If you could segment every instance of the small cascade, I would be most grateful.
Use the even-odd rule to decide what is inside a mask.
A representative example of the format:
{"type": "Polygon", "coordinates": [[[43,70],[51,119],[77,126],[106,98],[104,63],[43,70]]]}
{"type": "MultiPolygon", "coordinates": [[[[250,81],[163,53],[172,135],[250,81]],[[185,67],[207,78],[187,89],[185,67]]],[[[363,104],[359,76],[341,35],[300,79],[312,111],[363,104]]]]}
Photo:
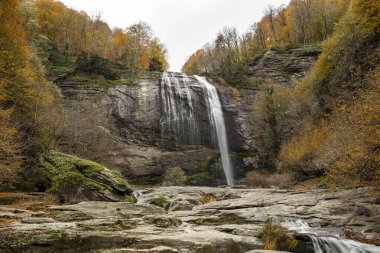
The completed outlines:
{"type": "Polygon", "coordinates": [[[199,135],[199,131],[195,120],[191,94],[189,88],[189,78],[185,75],[178,73],[172,73],[164,72],[162,76],[161,87],[162,110],[161,127],[163,136],[173,136],[187,144],[198,144],[199,135]]]}
{"type": "Polygon", "coordinates": [[[195,77],[202,86],[204,90],[204,95],[206,96],[206,100],[208,108],[210,121],[214,138],[214,140],[216,135],[217,142],[219,147],[222,161],[222,164],[227,182],[227,184],[231,186],[234,185],[234,176],[232,170],[231,162],[229,157],[228,144],[223,113],[220,100],[217,92],[216,88],[207,81],[205,77],[195,76],[195,77]]]}
{"type": "Polygon", "coordinates": [[[307,223],[301,220],[295,221],[287,221],[281,224],[291,231],[295,231],[299,233],[306,234],[311,238],[313,245],[315,253],[380,253],[380,247],[374,245],[366,244],[358,242],[351,240],[341,238],[338,236],[319,236],[311,230],[307,223]]]}

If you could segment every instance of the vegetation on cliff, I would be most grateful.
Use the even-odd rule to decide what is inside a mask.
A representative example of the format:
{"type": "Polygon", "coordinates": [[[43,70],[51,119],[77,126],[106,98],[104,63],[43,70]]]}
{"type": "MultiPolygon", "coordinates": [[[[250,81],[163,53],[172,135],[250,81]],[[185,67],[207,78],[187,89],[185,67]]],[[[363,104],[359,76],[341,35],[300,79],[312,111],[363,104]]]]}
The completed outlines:
{"type": "MultiPolygon", "coordinates": [[[[192,74],[206,74],[220,77],[227,81],[231,85],[238,86],[242,83],[248,82],[247,77],[249,67],[255,64],[260,57],[266,52],[271,50],[275,51],[286,52],[291,49],[311,44],[317,44],[327,39],[333,32],[335,24],[345,13],[349,5],[349,1],[335,0],[293,0],[286,6],[284,5],[277,8],[272,6],[268,6],[262,19],[258,22],[253,24],[247,32],[240,36],[235,28],[224,28],[217,34],[216,39],[212,42],[207,44],[190,56],[188,60],[184,65],[182,69],[185,73],[192,74]]],[[[312,53],[321,50],[316,46],[308,46],[300,51],[312,53]]]]}
{"type": "Polygon", "coordinates": [[[48,150],[57,149],[65,129],[65,118],[61,104],[61,95],[57,86],[48,80],[57,80],[71,76],[79,77],[83,75],[98,80],[101,85],[132,84],[145,71],[162,71],[168,67],[166,47],[153,35],[152,29],[146,24],[141,22],[124,29],[116,28],[112,31],[102,19],[100,14],[90,18],[86,13],[67,8],[62,2],[51,0],[24,1],[8,0],[0,2],[0,156],[0,190],[26,189],[31,191],[40,187],[30,184],[38,178],[39,157],[48,150]],[[25,185],[25,178],[31,179],[25,185]]]}
{"type": "Polygon", "coordinates": [[[380,88],[379,84],[380,76],[379,62],[380,56],[380,4],[376,1],[353,0],[347,13],[339,22],[332,37],[325,42],[323,52],[314,69],[301,83],[297,85],[291,97],[297,103],[296,108],[305,110],[299,119],[300,128],[282,147],[278,159],[280,168],[294,170],[307,170],[325,172],[336,184],[348,186],[371,185],[378,186],[380,181],[380,134],[379,130],[380,114],[380,88]]]}
{"type": "Polygon", "coordinates": [[[34,165],[38,160],[39,153],[46,149],[55,147],[62,131],[63,123],[61,115],[60,94],[56,86],[49,82],[45,78],[44,68],[38,55],[38,45],[34,40],[28,41],[26,34],[22,25],[23,20],[19,10],[19,1],[10,0],[0,2],[0,122],[0,166],[1,170],[0,177],[0,189],[9,190],[18,185],[23,168],[27,169],[34,165]]]}
{"type": "Polygon", "coordinates": [[[168,65],[166,57],[167,51],[164,45],[153,35],[153,31],[148,24],[141,22],[125,29],[117,28],[111,29],[107,23],[102,20],[102,16],[100,12],[91,17],[86,14],[67,7],[59,1],[49,0],[45,0],[31,1],[27,0],[22,3],[30,9],[35,9],[36,19],[41,34],[48,38],[56,48],[58,52],[64,55],[66,59],[84,54],[89,55],[96,55],[102,58],[123,64],[128,70],[131,77],[136,77],[141,71],[148,70],[162,71],[166,69],[168,65]]]}
{"type": "Polygon", "coordinates": [[[259,90],[253,106],[254,137],[259,145],[259,170],[296,173],[298,178],[325,176],[324,184],[347,186],[380,185],[380,136],[379,129],[380,101],[379,97],[380,21],[380,3],[374,0],[329,1],[315,0],[306,1],[294,0],[287,5],[278,8],[268,7],[262,20],[252,26],[252,30],[240,36],[235,29],[226,28],[219,32],[215,40],[192,55],[183,67],[183,71],[192,74],[205,74],[217,77],[224,85],[228,84],[238,87],[252,87],[259,90]],[[248,71],[267,51],[273,51],[290,57],[295,52],[302,55],[319,54],[322,44],[322,53],[313,69],[293,87],[260,79],[248,71]]]}

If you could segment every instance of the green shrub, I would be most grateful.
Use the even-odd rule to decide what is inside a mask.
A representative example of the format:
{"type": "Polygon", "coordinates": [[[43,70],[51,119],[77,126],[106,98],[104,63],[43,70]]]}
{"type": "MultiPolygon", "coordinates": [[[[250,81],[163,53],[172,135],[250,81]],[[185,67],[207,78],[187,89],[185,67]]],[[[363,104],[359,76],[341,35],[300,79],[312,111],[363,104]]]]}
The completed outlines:
{"type": "Polygon", "coordinates": [[[159,207],[165,208],[169,203],[167,199],[163,196],[159,196],[155,198],[149,203],[155,205],[159,207]]]}
{"type": "Polygon", "coordinates": [[[180,186],[184,185],[187,179],[185,174],[183,170],[179,167],[172,167],[174,168],[169,168],[164,174],[163,179],[163,183],[162,181],[163,186],[180,186]]]}
{"type": "Polygon", "coordinates": [[[315,56],[320,54],[321,52],[322,54],[322,46],[318,44],[310,44],[305,46],[291,50],[291,52],[293,52],[299,55],[306,56],[315,56]]]}
{"type": "Polygon", "coordinates": [[[146,218],[145,221],[150,224],[152,224],[158,227],[165,228],[172,227],[176,227],[182,224],[181,220],[180,220],[176,218],[158,217],[148,217],[150,218],[146,218]]]}
{"type": "Polygon", "coordinates": [[[79,73],[81,72],[89,74],[101,75],[110,80],[116,80],[118,77],[117,73],[112,70],[109,62],[107,59],[103,58],[96,54],[87,55],[85,54],[81,54],[78,58],[75,64],[75,72],[79,73]]]}
{"type": "Polygon", "coordinates": [[[285,228],[281,226],[275,224],[271,221],[267,221],[264,225],[258,232],[256,236],[264,241],[264,249],[269,250],[281,250],[292,251],[296,249],[298,243],[297,241],[291,233],[285,228]]]}
{"type": "Polygon", "coordinates": [[[36,167],[28,170],[25,170],[22,174],[22,183],[21,183],[19,188],[24,191],[33,191],[44,192],[51,188],[52,184],[45,171],[40,167],[36,167]]]}
{"type": "Polygon", "coordinates": [[[209,172],[203,171],[205,172],[201,172],[197,173],[187,176],[187,183],[191,185],[209,185],[213,183],[214,179],[214,178],[209,172]]]}

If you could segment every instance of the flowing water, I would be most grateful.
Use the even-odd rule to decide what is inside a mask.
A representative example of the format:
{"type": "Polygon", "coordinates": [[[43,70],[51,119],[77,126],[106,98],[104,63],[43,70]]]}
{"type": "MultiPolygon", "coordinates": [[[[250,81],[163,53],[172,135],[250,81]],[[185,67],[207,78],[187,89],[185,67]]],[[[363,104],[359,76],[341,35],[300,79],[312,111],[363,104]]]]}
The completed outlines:
{"type": "Polygon", "coordinates": [[[216,88],[212,85],[203,77],[195,76],[199,83],[202,84],[208,107],[209,115],[212,129],[217,138],[221,156],[222,164],[227,182],[228,185],[234,185],[234,178],[230,159],[229,157],[228,144],[225,126],[224,118],[220,100],[217,92],[216,88]]]}
{"type": "Polygon", "coordinates": [[[195,120],[191,94],[189,88],[189,79],[186,75],[164,72],[162,76],[161,87],[162,111],[161,126],[162,134],[165,136],[171,135],[182,140],[185,144],[197,144],[199,141],[199,130],[195,120]]]}
{"type": "Polygon", "coordinates": [[[214,142],[219,147],[221,156],[222,165],[226,179],[228,185],[234,185],[234,178],[232,170],[231,162],[229,157],[228,144],[224,119],[221,103],[217,91],[215,87],[209,83],[205,78],[197,76],[192,77],[179,73],[164,72],[162,76],[161,87],[160,86],[162,105],[161,130],[163,137],[173,137],[187,144],[200,144],[200,130],[197,124],[196,115],[194,111],[192,94],[190,91],[191,82],[197,81],[200,86],[202,87],[206,102],[209,118],[211,135],[214,142]]]}
{"type": "Polygon", "coordinates": [[[358,242],[351,240],[341,238],[338,236],[319,236],[311,230],[307,223],[301,220],[295,221],[288,221],[281,224],[289,230],[295,231],[299,233],[307,234],[311,238],[315,252],[316,253],[380,253],[380,247],[374,245],[366,244],[358,242]]]}

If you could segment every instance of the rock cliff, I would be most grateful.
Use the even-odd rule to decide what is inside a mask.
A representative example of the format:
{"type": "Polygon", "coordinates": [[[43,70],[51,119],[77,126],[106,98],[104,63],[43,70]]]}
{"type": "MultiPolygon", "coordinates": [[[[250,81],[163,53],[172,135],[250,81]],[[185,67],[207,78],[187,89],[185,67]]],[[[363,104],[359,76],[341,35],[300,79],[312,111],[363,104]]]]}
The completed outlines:
{"type": "MultiPolygon", "coordinates": [[[[208,114],[204,91],[195,78],[174,73],[170,73],[180,87],[186,84],[187,89],[179,88],[178,93],[174,94],[177,103],[185,106],[178,119],[173,119],[176,124],[181,124],[177,130],[176,134],[166,134],[163,125],[165,97],[163,98],[162,73],[149,73],[135,85],[117,85],[105,88],[95,83],[91,78],[79,81],[73,78],[62,81],[60,85],[64,99],[64,105],[67,116],[68,126],[62,147],[63,151],[94,160],[110,168],[116,168],[126,176],[134,183],[155,184],[160,182],[163,173],[167,168],[179,166],[186,172],[190,184],[217,185],[225,183],[220,164],[220,155],[210,130],[210,119],[208,114]],[[195,130],[191,130],[189,117],[189,104],[185,100],[191,97],[191,113],[192,121],[196,126],[195,130]]],[[[222,86],[213,81],[209,80],[217,88],[222,105],[230,152],[235,174],[238,178],[244,175],[247,170],[255,166],[255,154],[257,147],[253,135],[254,121],[252,117],[252,105],[259,90],[247,88],[238,90],[238,96],[230,87],[222,86]]],[[[294,80],[302,76],[306,70],[312,65],[313,61],[309,56],[293,56],[289,65],[293,65],[292,76],[288,78],[277,78],[279,72],[287,77],[289,68],[281,69],[278,65],[284,66],[284,58],[275,54],[266,54],[252,70],[257,77],[266,76],[282,84],[291,85],[294,80]]]]}

